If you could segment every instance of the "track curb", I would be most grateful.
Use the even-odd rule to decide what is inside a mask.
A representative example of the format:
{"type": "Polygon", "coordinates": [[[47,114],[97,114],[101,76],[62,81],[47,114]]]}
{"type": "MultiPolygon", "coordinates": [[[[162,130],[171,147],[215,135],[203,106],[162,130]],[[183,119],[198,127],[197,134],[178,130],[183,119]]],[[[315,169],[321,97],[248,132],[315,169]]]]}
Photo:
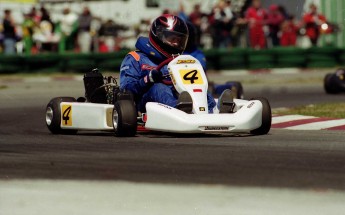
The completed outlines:
{"type": "Polygon", "coordinates": [[[273,115],[272,118],[272,124],[271,128],[285,129],[292,130],[345,130],[345,119],[331,118],[325,117],[303,116],[305,115],[273,115]]]}

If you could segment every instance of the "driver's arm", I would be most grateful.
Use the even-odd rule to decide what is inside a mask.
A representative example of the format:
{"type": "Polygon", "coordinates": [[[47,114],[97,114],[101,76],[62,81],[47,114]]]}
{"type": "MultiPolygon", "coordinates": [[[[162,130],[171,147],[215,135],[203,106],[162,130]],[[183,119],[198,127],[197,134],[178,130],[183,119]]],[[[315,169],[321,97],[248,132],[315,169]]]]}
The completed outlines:
{"type": "Polygon", "coordinates": [[[127,55],[123,61],[120,68],[120,89],[123,90],[128,90],[132,92],[133,94],[137,95],[141,95],[145,93],[150,87],[151,86],[144,81],[144,77],[147,75],[145,71],[141,71],[139,62],[132,57],[131,55],[127,55]]]}

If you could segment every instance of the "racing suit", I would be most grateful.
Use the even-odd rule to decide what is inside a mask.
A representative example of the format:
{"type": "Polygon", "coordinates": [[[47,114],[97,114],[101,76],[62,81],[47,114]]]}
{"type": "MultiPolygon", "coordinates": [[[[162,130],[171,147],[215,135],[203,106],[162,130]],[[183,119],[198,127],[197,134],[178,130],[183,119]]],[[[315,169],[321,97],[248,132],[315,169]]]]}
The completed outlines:
{"type": "MultiPolygon", "coordinates": [[[[170,77],[167,77],[163,79],[162,83],[148,83],[146,78],[150,71],[154,69],[162,62],[166,59],[163,55],[158,52],[149,42],[149,39],[145,37],[139,37],[136,44],[137,51],[130,52],[124,59],[121,65],[120,72],[120,89],[130,91],[134,96],[138,111],[142,112],[146,112],[145,105],[148,102],[158,102],[175,108],[177,104],[178,95],[172,84],[170,77]]],[[[212,113],[216,103],[212,96],[208,93],[208,104],[209,112],[212,113]]],[[[167,66],[164,66],[161,70],[164,76],[168,76],[167,66]]]]}

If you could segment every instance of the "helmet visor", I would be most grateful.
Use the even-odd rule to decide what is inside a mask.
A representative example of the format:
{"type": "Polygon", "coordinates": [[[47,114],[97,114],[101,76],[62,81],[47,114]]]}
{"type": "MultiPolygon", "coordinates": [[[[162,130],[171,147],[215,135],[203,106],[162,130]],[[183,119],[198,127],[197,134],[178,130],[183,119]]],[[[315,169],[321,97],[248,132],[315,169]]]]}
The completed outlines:
{"type": "Polygon", "coordinates": [[[172,31],[163,31],[162,30],[161,35],[158,35],[163,43],[177,50],[181,51],[181,52],[185,50],[188,39],[188,35],[186,34],[181,33],[172,31]]]}

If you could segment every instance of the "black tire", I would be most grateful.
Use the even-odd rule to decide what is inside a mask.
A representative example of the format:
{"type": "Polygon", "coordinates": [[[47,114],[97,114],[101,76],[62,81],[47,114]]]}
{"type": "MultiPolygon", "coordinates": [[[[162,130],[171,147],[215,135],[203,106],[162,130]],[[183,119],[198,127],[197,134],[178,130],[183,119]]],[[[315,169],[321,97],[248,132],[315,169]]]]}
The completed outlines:
{"type": "Polygon", "coordinates": [[[121,137],[132,137],[136,135],[137,129],[137,112],[134,104],[132,100],[120,100],[115,103],[113,111],[113,124],[115,135],[121,137]]]}
{"type": "Polygon", "coordinates": [[[268,134],[269,130],[270,132],[272,117],[270,104],[266,98],[258,97],[259,98],[254,98],[250,100],[258,100],[262,103],[263,107],[262,112],[262,125],[258,128],[249,132],[252,134],[257,135],[263,135],[268,134]]]}
{"type": "Polygon", "coordinates": [[[56,134],[62,134],[69,135],[76,134],[78,130],[72,129],[62,129],[61,126],[61,112],[60,103],[63,102],[76,102],[76,99],[72,97],[56,97],[51,100],[48,104],[46,108],[46,124],[51,133],[56,134]]]}
{"type": "Polygon", "coordinates": [[[244,97],[244,92],[243,87],[241,83],[242,82],[234,81],[229,81],[225,83],[227,84],[231,84],[232,86],[231,90],[234,92],[235,92],[237,100],[238,99],[243,99],[244,97]]]}
{"type": "Polygon", "coordinates": [[[327,94],[335,94],[339,93],[338,86],[337,88],[337,83],[334,83],[335,74],[330,73],[326,75],[324,79],[324,88],[327,94]]]}

